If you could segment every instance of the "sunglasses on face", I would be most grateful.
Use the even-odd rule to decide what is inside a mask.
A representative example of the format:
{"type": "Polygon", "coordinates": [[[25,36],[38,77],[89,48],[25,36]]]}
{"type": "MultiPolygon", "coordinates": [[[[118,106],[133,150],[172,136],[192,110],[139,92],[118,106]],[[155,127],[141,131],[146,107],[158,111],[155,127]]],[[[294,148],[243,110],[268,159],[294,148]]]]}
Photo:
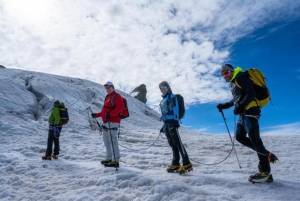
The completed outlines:
{"type": "Polygon", "coordinates": [[[231,71],[229,70],[225,71],[224,70],[221,74],[223,75],[221,76],[227,77],[231,75],[231,71]]]}

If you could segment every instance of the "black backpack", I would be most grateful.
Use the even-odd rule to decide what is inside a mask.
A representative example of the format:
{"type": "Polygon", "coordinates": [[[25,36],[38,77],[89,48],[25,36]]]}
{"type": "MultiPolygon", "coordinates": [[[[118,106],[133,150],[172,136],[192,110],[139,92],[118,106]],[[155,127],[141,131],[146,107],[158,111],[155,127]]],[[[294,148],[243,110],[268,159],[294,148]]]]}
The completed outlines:
{"type": "Polygon", "coordinates": [[[179,119],[182,119],[183,118],[185,114],[185,110],[184,99],[182,95],[178,94],[174,95],[176,96],[176,99],[178,103],[179,111],[179,119]]]}
{"type": "Polygon", "coordinates": [[[67,109],[63,103],[61,103],[59,108],[60,114],[60,119],[61,119],[60,121],[61,125],[64,125],[68,123],[69,119],[68,109],[67,109]]]}

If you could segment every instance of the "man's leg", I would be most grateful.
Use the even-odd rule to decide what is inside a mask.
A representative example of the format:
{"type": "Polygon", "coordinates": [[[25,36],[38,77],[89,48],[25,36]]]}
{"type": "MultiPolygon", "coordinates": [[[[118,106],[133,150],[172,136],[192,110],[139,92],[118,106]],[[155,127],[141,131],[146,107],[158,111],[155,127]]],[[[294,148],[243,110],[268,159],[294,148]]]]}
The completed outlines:
{"type": "Polygon", "coordinates": [[[55,156],[59,155],[60,148],[59,141],[60,134],[61,130],[61,128],[57,128],[55,132],[56,132],[56,134],[53,138],[54,142],[54,155],[57,155],[55,156]]]}
{"type": "Polygon", "coordinates": [[[244,120],[244,125],[247,132],[251,141],[252,145],[254,149],[257,153],[259,159],[259,163],[258,167],[260,172],[270,173],[271,169],[270,167],[270,163],[268,159],[269,151],[265,149],[265,147],[260,137],[260,133],[259,128],[258,119],[251,117],[245,117],[244,120]]]}
{"type": "Polygon", "coordinates": [[[53,137],[54,139],[53,132],[54,132],[53,128],[49,128],[48,135],[48,140],[47,145],[46,156],[51,156],[52,154],[53,140],[54,140],[53,137]]]}
{"type": "Polygon", "coordinates": [[[109,131],[106,129],[104,129],[103,132],[103,139],[106,150],[106,160],[113,160],[113,158],[111,144],[109,131]]]}
{"type": "Polygon", "coordinates": [[[118,140],[118,132],[117,128],[120,126],[117,124],[111,124],[111,128],[114,128],[111,130],[112,140],[112,145],[111,145],[113,150],[115,154],[115,158],[117,162],[118,161],[120,160],[120,154],[118,140]]]}
{"type": "Polygon", "coordinates": [[[179,151],[182,158],[182,161],[183,165],[190,164],[190,161],[186,150],[183,144],[182,143],[179,133],[177,128],[173,127],[171,131],[173,136],[175,146],[176,146],[179,151]]]}
{"type": "Polygon", "coordinates": [[[60,148],[59,141],[59,137],[55,137],[54,140],[54,155],[57,155],[55,156],[59,155],[60,148]]]}
{"type": "Polygon", "coordinates": [[[173,154],[172,165],[179,165],[180,159],[179,151],[178,147],[175,146],[174,139],[174,133],[172,133],[171,128],[168,126],[167,125],[166,132],[167,133],[165,133],[168,140],[168,142],[170,146],[172,149],[173,154]]]}
{"type": "Polygon", "coordinates": [[[253,149],[253,146],[250,140],[246,135],[247,135],[247,133],[244,127],[243,121],[243,117],[240,117],[239,121],[237,122],[235,134],[236,140],[242,144],[252,149],[253,149]]]}

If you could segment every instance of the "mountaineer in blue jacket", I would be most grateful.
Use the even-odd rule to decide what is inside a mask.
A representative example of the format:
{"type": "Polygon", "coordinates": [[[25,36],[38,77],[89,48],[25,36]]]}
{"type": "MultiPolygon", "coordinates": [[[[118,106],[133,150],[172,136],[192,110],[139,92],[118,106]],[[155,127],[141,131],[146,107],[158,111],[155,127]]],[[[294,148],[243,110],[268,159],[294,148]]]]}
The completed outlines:
{"type": "Polygon", "coordinates": [[[249,176],[249,181],[257,183],[266,182],[273,182],[273,177],[271,171],[270,163],[274,163],[279,159],[273,153],[266,149],[260,136],[259,123],[261,108],[258,101],[257,96],[254,85],[246,71],[244,71],[239,67],[235,68],[230,64],[224,64],[221,69],[221,73],[226,82],[230,83],[231,91],[234,98],[230,101],[225,103],[221,103],[217,105],[217,107],[221,113],[223,109],[227,109],[234,106],[234,114],[239,116],[239,120],[236,125],[235,136],[237,141],[251,149],[256,152],[259,160],[258,169],[259,171],[255,174],[249,176]]]}
{"type": "Polygon", "coordinates": [[[179,108],[179,104],[175,94],[173,94],[169,84],[165,80],[158,85],[162,93],[162,100],[160,104],[161,113],[162,113],[161,119],[164,123],[163,127],[161,128],[161,132],[165,133],[168,140],[168,142],[172,149],[173,153],[173,159],[171,165],[168,165],[167,172],[175,172],[184,173],[192,170],[192,166],[185,148],[182,143],[178,130],[180,125],[179,108]],[[180,154],[182,158],[182,165],[180,165],[180,154]]]}

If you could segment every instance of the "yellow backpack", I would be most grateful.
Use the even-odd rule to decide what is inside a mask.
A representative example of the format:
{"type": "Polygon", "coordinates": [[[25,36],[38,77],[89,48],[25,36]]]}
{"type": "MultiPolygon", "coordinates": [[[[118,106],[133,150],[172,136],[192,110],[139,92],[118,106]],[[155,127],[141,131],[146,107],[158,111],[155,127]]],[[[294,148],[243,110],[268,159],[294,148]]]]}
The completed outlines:
{"type": "Polygon", "coordinates": [[[260,107],[264,107],[265,106],[269,103],[271,99],[270,95],[266,82],[265,77],[261,71],[259,69],[255,68],[251,68],[246,71],[253,84],[256,95],[256,98],[258,103],[260,107]]]}

